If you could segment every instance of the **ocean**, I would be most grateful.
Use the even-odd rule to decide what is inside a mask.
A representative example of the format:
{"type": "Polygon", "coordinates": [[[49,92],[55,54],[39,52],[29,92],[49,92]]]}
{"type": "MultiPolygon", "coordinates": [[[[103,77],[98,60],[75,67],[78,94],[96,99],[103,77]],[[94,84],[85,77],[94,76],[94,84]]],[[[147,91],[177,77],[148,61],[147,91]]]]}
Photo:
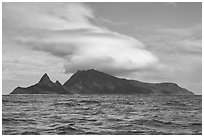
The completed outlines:
{"type": "Polygon", "coordinates": [[[88,134],[101,135],[181,135],[179,134],[185,135],[189,134],[194,135],[202,135],[202,96],[156,96],[134,95],[2,95],[2,134],[5,135],[69,135],[75,135],[79,134],[84,135],[88,134]]]}

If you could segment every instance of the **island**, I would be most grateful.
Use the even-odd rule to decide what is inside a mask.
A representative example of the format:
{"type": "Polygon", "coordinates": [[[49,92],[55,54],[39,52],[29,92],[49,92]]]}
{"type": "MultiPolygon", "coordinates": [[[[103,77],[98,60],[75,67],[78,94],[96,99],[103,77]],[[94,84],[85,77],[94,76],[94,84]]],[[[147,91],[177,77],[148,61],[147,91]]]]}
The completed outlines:
{"type": "Polygon", "coordinates": [[[45,73],[37,84],[32,85],[28,87],[22,88],[24,87],[18,87],[13,90],[10,94],[128,94],[161,95],[194,95],[194,93],[186,89],[181,87],[174,83],[167,82],[163,83],[147,83],[135,80],[130,80],[113,76],[93,69],[89,69],[91,70],[86,70],[78,71],[69,78],[63,85],[58,81],[55,82],[55,83],[50,80],[49,76],[45,73]]]}

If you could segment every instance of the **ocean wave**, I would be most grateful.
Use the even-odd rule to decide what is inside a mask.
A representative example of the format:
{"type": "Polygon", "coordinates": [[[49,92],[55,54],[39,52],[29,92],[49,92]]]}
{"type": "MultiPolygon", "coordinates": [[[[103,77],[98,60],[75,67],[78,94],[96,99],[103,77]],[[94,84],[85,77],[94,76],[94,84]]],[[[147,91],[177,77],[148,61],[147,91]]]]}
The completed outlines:
{"type": "Polygon", "coordinates": [[[100,104],[100,102],[95,100],[81,100],[80,103],[91,104],[100,104]]]}
{"type": "Polygon", "coordinates": [[[32,131],[25,131],[20,134],[22,135],[40,135],[40,133],[32,131]]]}
{"type": "Polygon", "coordinates": [[[78,105],[74,102],[59,102],[51,104],[51,106],[63,106],[72,107],[78,105]]]}
{"type": "Polygon", "coordinates": [[[24,95],[23,97],[12,95],[14,96],[3,96],[2,113],[2,134],[7,135],[16,134],[35,135],[33,134],[58,135],[56,134],[63,135],[91,134],[100,135],[125,135],[123,134],[132,135],[151,135],[190,134],[202,134],[202,101],[200,101],[201,97],[195,97],[195,96],[186,98],[181,96],[148,96],[140,97],[142,96],[105,95],[101,96],[97,95],[90,95],[77,96],[65,95],[53,96],[47,95],[39,96],[24,95]]]}
{"type": "Polygon", "coordinates": [[[33,119],[19,118],[2,118],[2,124],[14,123],[25,122],[31,124],[35,124],[35,120],[33,119]]]}
{"type": "Polygon", "coordinates": [[[170,101],[163,104],[163,105],[172,106],[186,106],[186,104],[180,102],[176,100],[177,101],[170,101]]]}

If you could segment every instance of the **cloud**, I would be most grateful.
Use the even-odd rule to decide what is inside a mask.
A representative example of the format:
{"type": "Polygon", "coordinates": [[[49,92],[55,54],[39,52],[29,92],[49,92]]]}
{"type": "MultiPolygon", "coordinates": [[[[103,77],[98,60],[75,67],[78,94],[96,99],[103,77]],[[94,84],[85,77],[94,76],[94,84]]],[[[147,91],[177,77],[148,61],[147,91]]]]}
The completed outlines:
{"type": "Polygon", "coordinates": [[[161,26],[158,28],[156,28],[156,31],[160,32],[158,33],[173,35],[171,36],[186,37],[195,36],[193,37],[198,36],[200,36],[202,32],[202,26],[201,24],[197,24],[190,27],[178,28],[177,28],[161,27],[161,26]]]}
{"type": "MultiPolygon", "coordinates": [[[[47,53],[54,56],[62,59],[64,64],[65,73],[73,73],[80,69],[85,69],[94,68],[112,74],[118,74],[124,72],[130,72],[145,68],[154,64],[159,60],[151,52],[145,49],[145,45],[140,41],[132,37],[120,34],[121,33],[114,32],[104,27],[99,27],[93,24],[89,19],[95,17],[94,13],[87,5],[79,3],[62,3],[54,4],[50,3],[18,4],[13,3],[11,4],[7,3],[3,5],[3,11],[4,15],[2,24],[8,26],[7,21],[10,26],[16,27],[18,31],[12,30],[12,33],[4,33],[16,45],[35,51],[47,53]]],[[[6,30],[6,32],[10,29],[6,30]]]]}
{"type": "Polygon", "coordinates": [[[82,3],[3,3],[3,22],[4,28],[10,28],[8,27],[15,28],[33,28],[48,29],[57,30],[61,29],[84,28],[92,28],[97,27],[92,25],[89,21],[89,18],[93,18],[94,17],[94,13],[93,12],[89,7],[82,3]]]}
{"type": "Polygon", "coordinates": [[[46,72],[52,72],[56,73],[60,71],[62,69],[63,65],[63,61],[57,58],[51,56],[47,56],[45,55],[47,54],[34,51],[26,50],[24,54],[19,54],[19,52],[18,51],[15,55],[15,52],[4,53],[3,56],[3,79],[8,79],[13,80],[8,77],[14,77],[14,79],[17,79],[17,76],[20,75],[25,75],[31,77],[35,77],[35,76],[40,74],[40,75],[46,72]],[[9,74],[11,75],[13,76],[9,76],[9,74]]]}
{"type": "Polygon", "coordinates": [[[198,24],[199,25],[192,26],[192,27],[176,29],[177,28],[167,28],[159,29],[159,32],[162,32],[163,35],[166,35],[166,37],[171,37],[172,39],[165,43],[167,43],[168,48],[165,49],[171,52],[169,53],[175,53],[179,54],[183,56],[183,55],[187,56],[186,55],[192,56],[197,55],[201,55],[202,53],[202,28],[201,28],[202,26],[198,24]]]}
{"type": "Polygon", "coordinates": [[[98,19],[94,21],[99,24],[102,23],[100,22],[104,23],[115,26],[121,26],[129,24],[126,22],[117,22],[119,21],[116,22],[109,19],[104,18],[102,17],[98,17],[98,19]]]}
{"type": "Polygon", "coordinates": [[[178,2],[165,2],[166,5],[169,6],[177,7],[178,6],[178,2]]]}
{"type": "Polygon", "coordinates": [[[167,56],[173,54],[178,54],[182,56],[186,55],[190,56],[194,56],[201,55],[202,49],[202,25],[200,24],[197,24],[187,27],[174,28],[162,26],[156,25],[158,26],[154,26],[144,27],[145,28],[140,27],[140,30],[136,29],[138,30],[136,31],[140,31],[140,36],[138,36],[146,45],[149,50],[150,50],[160,58],[163,59],[163,56],[167,56]]]}
{"type": "Polygon", "coordinates": [[[177,28],[161,26],[157,25],[158,26],[140,27],[140,39],[146,44],[146,48],[149,50],[159,58],[159,61],[157,65],[155,65],[149,69],[145,69],[144,71],[139,71],[139,73],[131,73],[132,78],[136,78],[145,81],[149,82],[153,81],[157,82],[161,82],[165,81],[174,82],[198,94],[201,94],[202,88],[202,30],[202,24],[196,24],[191,26],[177,28]]]}
{"type": "Polygon", "coordinates": [[[102,71],[116,74],[116,72],[120,73],[124,71],[131,71],[144,68],[157,62],[157,58],[151,53],[145,49],[145,45],[139,41],[133,38],[129,37],[116,33],[108,31],[105,33],[101,33],[90,31],[83,32],[82,34],[79,30],[73,33],[64,33],[64,37],[60,37],[55,39],[51,39],[50,37],[37,38],[21,37],[18,36],[15,40],[19,45],[24,45],[33,50],[42,51],[53,55],[62,58],[67,61],[64,66],[66,73],[72,73],[76,72],[76,70],[80,69],[85,69],[94,68],[102,71]],[[71,39],[64,39],[65,36],[71,39]]]}
{"type": "Polygon", "coordinates": [[[194,55],[198,54],[196,55],[202,55],[202,40],[196,39],[183,39],[185,40],[175,41],[170,43],[174,46],[174,47],[177,52],[182,53],[186,55],[187,54],[194,55]]]}

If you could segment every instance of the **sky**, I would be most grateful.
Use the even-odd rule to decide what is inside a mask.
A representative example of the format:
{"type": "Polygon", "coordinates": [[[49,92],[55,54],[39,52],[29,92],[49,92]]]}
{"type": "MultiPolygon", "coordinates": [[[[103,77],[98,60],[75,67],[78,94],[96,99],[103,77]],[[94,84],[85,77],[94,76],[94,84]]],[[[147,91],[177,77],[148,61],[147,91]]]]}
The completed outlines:
{"type": "Polygon", "coordinates": [[[168,3],[151,2],[141,3],[137,2],[131,3],[120,3],[116,2],[112,3],[25,3],[4,3],[2,5],[2,76],[3,90],[2,94],[8,94],[14,90],[17,86],[27,87],[38,82],[44,73],[47,73],[52,81],[59,80],[62,84],[68,80],[73,74],[79,70],[95,69],[118,77],[139,80],[145,82],[171,82],[176,83],[180,86],[192,91],[196,94],[202,94],[202,3],[174,3],[168,3]]]}

